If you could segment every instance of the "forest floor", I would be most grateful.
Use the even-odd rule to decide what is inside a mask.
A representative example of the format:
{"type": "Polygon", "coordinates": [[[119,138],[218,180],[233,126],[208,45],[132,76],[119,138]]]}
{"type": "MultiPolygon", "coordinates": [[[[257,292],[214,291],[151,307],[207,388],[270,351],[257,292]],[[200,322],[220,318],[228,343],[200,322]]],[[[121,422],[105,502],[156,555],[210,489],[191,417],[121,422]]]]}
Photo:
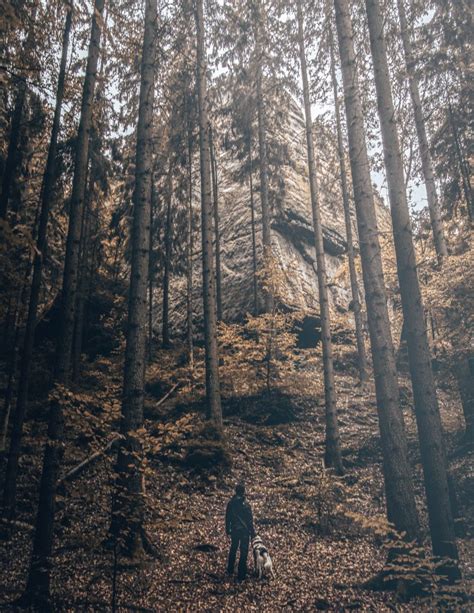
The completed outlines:
{"type": "MultiPolygon", "coordinates": [[[[162,558],[132,566],[102,548],[110,519],[112,454],[106,455],[61,490],[58,507],[52,583],[56,611],[111,611],[115,568],[115,603],[117,611],[326,611],[437,611],[436,596],[401,603],[393,592],[367,590],[360,586],[382,569],[387,554],[380,539],[356,520],[384,516],[384,495],[374,390],[361,391],[349,374],[338,374],[340,419],[346,474],[341,479],[323,470],[321,460],[324,447],[324,399],[292,398],[294,418],[291,422],[271,425],[265,415],[272,409],[256,399],[242,401],[242,411],[237,400],[227,403],[226,433],[233,464],[227,472],[196,473],[183,463],[184,452],[203,421],[199,403],[185,403],[176,395],[153,412],[158,400],[150,396],[147,401],[148,428],[161,443],[150,451],[146,482],[148,534],[162,552],[162,558]],[[257,580],[250,571],[248,579],[240,584],[225,574],[228,543],[224,528],[224,510],[237,481],[245,481],[257,529],[269,549],[275,567],[276,579],[257,580]]],[[[0,541],[0,608],[11,611],[9,603],[19,596],[26,578],[41,457],[40,446],[46,425],[40,410],[27,424],[19,497],[19,523],[9,541],[0,541]]],[[[89,455],[94,448],[97,431],[102,435],[101,446],[110,434],[109,428],[120,403],[120,368],[112,363],[98,376],[91,373],[71,404],[65,459],[65,472],[89,455]],[[79,425],[86,415],[90,419],[90,431],[79,425]]],[[[469,490],[472,486],[472,454],[458,452],[463,420],[446,393],[440,392],[441,407],[448,440],[451,466],[458,490],[463,537],[458,540],[463,574],[467,583],[473,579],[472,512],[469,508],[469,490]]],[[[425,532],[427,522],[422,503],[422,474],[415,443],[416,429],[407,391],[406,416],[417,495],[425,532]]]]}

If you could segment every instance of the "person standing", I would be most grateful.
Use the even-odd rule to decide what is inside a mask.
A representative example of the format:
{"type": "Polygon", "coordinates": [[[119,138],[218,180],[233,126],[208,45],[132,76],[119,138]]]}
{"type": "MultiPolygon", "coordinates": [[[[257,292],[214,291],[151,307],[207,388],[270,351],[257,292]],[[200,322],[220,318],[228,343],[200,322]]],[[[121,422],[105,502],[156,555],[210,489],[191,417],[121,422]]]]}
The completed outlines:
{"type": "Polygon", "coordinates": [[[226,534],[231,537],[231,542],[228,560],[227,573],[231,576],[234,572],[237,551],[240,546],[240,554],[238,568],[238,580],[241,581],[246,578],[247,570],[247,559],[250,539],[255,537],[255,531],[253,523],[253,517],[251,508],[245,496],[245,484],[238,484],[235,489],[235,493],[227,505],[225,521],[226,529],[226,534]]]}

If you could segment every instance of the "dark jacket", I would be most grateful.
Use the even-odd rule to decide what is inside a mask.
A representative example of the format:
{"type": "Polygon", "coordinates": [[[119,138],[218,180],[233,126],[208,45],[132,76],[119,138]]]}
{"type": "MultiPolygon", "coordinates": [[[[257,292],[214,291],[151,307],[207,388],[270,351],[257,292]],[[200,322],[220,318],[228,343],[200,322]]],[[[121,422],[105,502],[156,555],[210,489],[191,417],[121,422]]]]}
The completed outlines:
{"type": "Polygon", "coordinates": [[[226,514],[226,533],[229,535],[237,533],[248,533],[253,538],[255,535],[252,512],[250,506],[244,497],[234,495],[227,505],[226,514]]]}

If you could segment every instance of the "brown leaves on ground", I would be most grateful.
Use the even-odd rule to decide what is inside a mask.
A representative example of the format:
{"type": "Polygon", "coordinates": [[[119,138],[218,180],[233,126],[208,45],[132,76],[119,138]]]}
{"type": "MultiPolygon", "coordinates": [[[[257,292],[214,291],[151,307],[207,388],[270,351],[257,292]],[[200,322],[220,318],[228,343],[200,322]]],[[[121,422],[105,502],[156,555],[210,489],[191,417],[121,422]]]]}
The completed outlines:
{"type": "MultiPolygon", "coordinates": [[[[347,474],[341,479],[323,470],[324,412],[322,401],[301,397],[294,399],[297,406],[295,422],[273,426],[248,424],[235,415],[226,420],[226,438],[233,460],[232,471],[197,473],[185,466],[186,447],[202,426],[202,415],[191,411],[177,418],[171,401],[161,420],[148,423],[146,494],[148,502],[147,532],[164,556],[162,560],[145,560],[137,566],[119,558],[114,565],[114,555],[102,547],[110,520],[112,457],[105,456],[69,485],[58,502],[57,531],[53,564],[52,589],[58,611],[106,611],[112,609],[112,588],[115,574],[116,591],[115,600],[118,611],[258,611],[361,610],[382,612],[392,610],[420,611],[432,609],[429,600],[399,604],[393,593],[366,591],[359,586],[382,569],[386,556],[379,539],[348,518],[352,514],[374,517],[385,512],[375,406],[372,392],[361,392],[349,377],[339,377],[341,430],[347,474]],[[224,530],[224,511],[236,482],[245,481],[257,528],[272,556],[276,575],[275,580],[256,580],[250,554],[248,579],[241,584],[224,574],[229,543],[224,530]]],[[[36,432],[28,431],[27,452],[22,459],[22,480],[20,486],[20,519],[25,524],[17,528],[10,543],[1,542],[0,553],[2,603],[14,600],[24,585],[32,535],[26,524],[33,522],[40,457],[36,432]]],[[[88,449],[78,450],[70,431],[66,451],[66,469],[88,454],[88,449]]],[[[407,420],[412,438],[414,433],[412,419],[407,420]]],[[[421,478],[417,464],[417,484],[421,488],[421,478]]],[[[80,402],[88,402],[85,391],[80,402]]]]}

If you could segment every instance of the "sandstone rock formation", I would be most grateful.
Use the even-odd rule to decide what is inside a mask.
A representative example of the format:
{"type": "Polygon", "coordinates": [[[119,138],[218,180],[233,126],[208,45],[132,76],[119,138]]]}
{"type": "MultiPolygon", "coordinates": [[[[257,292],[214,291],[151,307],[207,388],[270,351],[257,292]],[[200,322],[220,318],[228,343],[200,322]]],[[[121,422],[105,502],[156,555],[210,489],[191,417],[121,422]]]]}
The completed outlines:
{"type": "MultiPolygon", "coordinates": [[[[279,197],[273,199],[272,232],[273,250],[278,263],[285,275],[284,308],[301,311],[312,317],[318,317],[318,292],[313,241],[312,221],[307,169],[306,145],[302,112],[295,102],[290,102],[286,124],[281,126],[279,137],[287,144],[289,159],[280,171],[283,187],[279,197]]],[[[232,179],[239,164],[230,151],[222,151],[218,157],[223,311],[225,321],[236,321],[252,310],[252,248],[250,194],[248,184],[240,184],[232,179]]],[[[339,274],[346,261],[346,247],[344,217],[340,188],[335,138],[328,125],[317,123],[315,130],[322,210],[324,240],[331,302],[340,313],[348,312],[351,298],[347,276],[339,274]]],[[[175,335],[185,329],[185,278],[176,277],[172,280],[170,321],[175,335]]],[[[196,252],[194,258],[194,305],[197,327],[202,318],[200,251],[200,236],[198,227],[195,239],[196,252]]],[[[258,259],[262,258],[261,239],[260,204],[258,189],[258,172],[254,179],[258,259]]],[[[386,232],[390,227],[390,214],[381,199],[377,199],[380,229],[386,232]]],[[[156,323],[159,328],[161,309],[160,299],[157,295],[156,323]]],[[[195,184],[195,208],[199,211],[199,184],[195,184]]],[[[355,220],[353,235],[357,236],[355,220]]]]}

